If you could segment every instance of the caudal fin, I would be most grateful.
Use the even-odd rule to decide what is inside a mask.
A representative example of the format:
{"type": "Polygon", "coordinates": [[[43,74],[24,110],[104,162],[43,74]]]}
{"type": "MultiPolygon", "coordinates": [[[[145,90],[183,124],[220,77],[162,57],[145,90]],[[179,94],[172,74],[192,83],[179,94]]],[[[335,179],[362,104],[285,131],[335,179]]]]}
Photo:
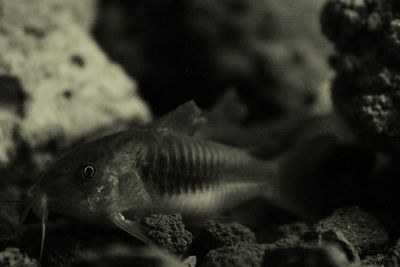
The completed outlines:
{"type": "Polygon", "coordinates": [[[279,176],[276,182],[276,189],[280,196],[281,205],[290,211],[299,215],[306,219],[312,219],[317,218],[329,212],[333,209],[342,205],[352,204],[358,201],[362,194],[360,186],[367,177],[370,169],[373,168],[373,157],[363,149],[356,146],[342,143],[332,135],[321,135],[299,146],[279,160],[279,176]]]}

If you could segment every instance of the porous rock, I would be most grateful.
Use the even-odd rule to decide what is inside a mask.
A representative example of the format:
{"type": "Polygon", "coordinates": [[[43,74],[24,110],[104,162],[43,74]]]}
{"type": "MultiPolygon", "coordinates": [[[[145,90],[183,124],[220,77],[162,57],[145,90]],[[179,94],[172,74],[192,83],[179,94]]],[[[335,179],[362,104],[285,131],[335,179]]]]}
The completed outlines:
{"type": "Polygon", "coordinates": [[[349,262],[357,264],[360,263],[360,258],[358,253],[354,246],[349,242],[341,231],[337,229],[333,230],[334,229],[330,229],[326,230],[322,229],[317,232],[319,233],[311,232],[307,233],[303,239],[307,242],[312,242],[320,246],[327,245],[335,245],[342,250],[345,254],[349,262]]]}
{"type": "Polygon", "coordinates": [[[304,245],[300,246],[274,249],[266,252],[263,261],[263,267],[267,267],[271,266],[276,267],[287,267],[291,266],[306,267],[350,267],[350,264],[347,260],[346,256],[343,251],[339,249],[335,246],[326,246],[304,245]]]}
{"type": "Polygon", "coordinates": [[[166,215],[162,214],[154,214],[144,218],[142,222],[142,226],[145,233],[153,242],[162,247],[173,253],[177,254],[181,254],[186,251],[192,242],[192,233],[185,229],[185,225],[183,224],[181,215],[179,214],[166,215]]]}
{"type": "Polygon", "coordinates": [[[0,167],[3,165],[8,164],[12,158],[15,158],[16,154],[16,144],[14,138],[14,134],[16,130],[18,117],[11,112],[5,111],[0,113],[0,167]]]}
{"type": "Polygon", "coordinates": [[[385,266],[395,266],[399,264],[400,262],[400,239],[397,240],[397,241],[387,252],[384,259],[385,266]]]}
{"type": "Polygon", "coordinates": [[[308,224],[301,222],[296,222],[294,223],[286,224],[279,227],[278,229],[281,233],[281,237],[276,241],[273,244],[273,246],[280,247],[288,247],[295,246],[303,242],[304,235],[310,231],[310,227],[308,224]]]}
{"type": "Polygon", "coordinates": [[[92,27],[97,15],[97,5],[98,0],[73,0],[69,1],[51,0],[13,1],[1,0],[0,4],[2,8],[2,12],[0,18],[3,27],[6,24],[15,26],[22,29],[28,34],[38,37],[42,36],[50,30],[74,23],[83,29],[88,30],[92,27]]]}
{"type": "Polygon", "coordinates": [[[361,257],[370,254],[375,254],[383,250],[388,242],[388,235],[385,229],[376,218],[357,207],[349,207],[347,208],[342,208],[338,209],[330,216],[317,222],[314,226],[314,231],[318,234],[323,234],[330,230],[335,231],[340,230],[345,237],[354,247],[361,257]]]}
{"type": "Polygon", "coordinates": [[[4,251],[0,252],[0,266],[5,267],[38,267],[39,265],[37,261],[28,257],[26,254],[21,253],[19,249],[17,248],[6,248],[4,251]]]}
{"type": "Polygon", "coordinates": [[[2,137],[0,151],[0,169],[8,166],[17,156],[18,147],[22,144],[29,149],[24,153],[34,150],[38,155],[49,149],[58,150],[60,146],[67,147],[77,140],[103,128],[118,124],[126,124],[133,121],[140,122],[149,120],[149,111],[137,93],[136,83],[117,65],[112,63],[94,42],[86,31],[92,18],[83,14],[96,2],[91,0],[77,1],[45,0],[47,1],[33,0],[35,1],[0,1],[2,8],[0,16],[0,78],[1,98],[0,116],[1,120],[0,131],[2,137]]]}
{"type": "Polygon", "coordinates": [[[193,250],[200,258],[210,251],[224,246],[231,246],[237,244],[238,242],[255,243],[256,239],[254,233],[248,228],[240,224],[235,222],[229,223],[224,223],[214,220],[212,220],[207,222],[196,236],[193,242],[193,250]]]}
{"type": "Polygon", "coordinates": [[[327,0],[321,15],[322,32],[335,44],[337,53],[331,59],[331,64],[336,72],[335,78],[332,85],[332,99],[336,109],[348,122],[363,143],[368,147],[372,147],[376,150],[395,152],[399,150],[400,144],[400,132],[397,126],[400,118],[399,101],[399,75],[400,71],[398,63],[400,55],[399,43],[400,15],[400,6],[397,1],[387,0],[327,0]]]}
{"type": "Polygon", "coordinates": [[[383,254],[377,254],[375,255],[370,255],[364,258],[361,262],[363,265],[364,266],[396,266],[394,265],[385,265],[383,264],[385,259],[385,255],[383,254]]]}
{"type": "Polygon", "coordinates": [[[211,106],[228,87],[233,87],[240,91],[252,115],[259,117],[269,116],[271,112],[307,110],[322,106],[322,84],[329,75],[329,70],[326,63],[327,42],[322,38],[318,24],[318,17],[323,1],[307,0],[292,1],[288,0],[218,0],[188,1],[166,0],[161,4],[156,0],[146,1],[112,1],[113,4],[104,4],[99,13],[101,18],[97,32],[100,42],[113,57],[124,65],[140,82],[144,89],[143,93],[154,105],[155,112],[161,114],[187,100],[194,99],[202,106],[211,106]],[[136,59],[138,54],[146,64],[139,64],[130,58],[136,59]],[[117,15],[119,23],[112,23],[117,15]]]}
{"type": "Polygon", "coordinates": [[[258,244],[254,243],[244,242],[240,242],[234,245],[221,247],[217,249],[209,251],[206,255],[202,267],[225,267],[223,266],[241,267],[245,266],[248,267],[257,267],[261,266],[262,260],[264,253],[264,249],[263,245],[258,244]]]}

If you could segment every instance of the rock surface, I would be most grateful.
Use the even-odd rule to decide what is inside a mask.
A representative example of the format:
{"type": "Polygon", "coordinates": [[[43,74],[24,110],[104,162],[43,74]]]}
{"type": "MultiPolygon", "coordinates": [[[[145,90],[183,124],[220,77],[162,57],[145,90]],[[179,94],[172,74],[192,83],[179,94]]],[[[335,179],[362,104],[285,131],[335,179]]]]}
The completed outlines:
{"type": "Polygon", "coordinates": [[[342,208],[337,210],[330,216],[316,223],[314,227],[315,232],[322,234],[330,230],[336,231],[338,230],[342,232],[345,237],[354,247],[362,257],[371,253],[374,254],[383,250],[388,243],[389,239],[388,234],[385,229],[376,218],[357,207],[351,207],[349,208],[342,208]]]}
{"type": "Polygon", "coordinates": [[[284,248],[282,247],[292,247],[301,244],[303,241],[304,235],[310,231],[310,226],[305,223],[300,222],[296,222],[294,223],[288,224],[280,226],[279,229],[282,235],[278,240],[273,243],[273,246],[284,248]]]}
{"type": "Polygon", "coordinates": [[[399,37],[400,19],[400,7],[397,1],[387,0],[328,0],[321,15],[321,23],[324,34],[334,43],[337,53],[331,59],[331,63],[337,74],[332,85],[332,99],[337,110],[346,118],[350,125],[366,145],[380,151],[397,151],[400,146],[400,133],[397,126],[399,122],[400,116],[398,92],[400,88],[399,77],[400,69],[398,63],[400,47],[399,37]]]}
{"type": "Polygon", "coordinates": [[[237,88],[245,100],[253,116],[264,118],[276,113],[285,112],[308,111],[321,105],[322,92],[321,86],[329,75],[329,69],[325,61],[328,44],[322,36],[318,24],[319,11],[324,1],[306,0],[291,1],[287,0],[233,0],[186,1],[168,0],[161,3],[155,0],[129,2],[106,0],[99,13],[101,20],[96,32],[99,41],[111,55],[137,77],[144,89],[143,94],[153,105],[155,112],[161,114],[192,98],[202,107],[209,106],[226,90],[232,87],[237,88]],[[130,58],[136,59],[139,54],[144,64],[139,64],[130,58]]]}
{"type": "Polygon", "coordinates": [[[156,244],[175,254],[183,254],[188,248],[192,242],[192,236],[191,232],[187,231],[182,221],[182,218],[180,214],[165,215],[161,214],[155,214],[144,218],[142,222],[142,226],[144,229],[144,233],[156,244]]]}
{"type": "Polygon", "coordinates": [[[264,254],[264,250],[263,246],[258,244],[245,242],[240,242],[230,246],[225,246],[211,251],[206,254],[205,258],[204,263],[201,267],[222,267],[226,266],[239,267],[247,266],[248,267],[257,267],[261,266],[262,258],[264,254]]]}
{"type": "Polygon", "coordinates": [[[50,0],[14,1],[1,0],[2,11],[1,18],[2,26],[6,24],[15,26],[22,29],[27,33],[38,37],[53,29],[59,28],[74,23],[83,29],[88,30],[92,27],[97,15],[98,0],[83,0],[79,1],[75,0],[70,1],[50,0]]]}
{"type": "Polygon", "coordinates": [[[384,261],[385,265],[390,266],[395,266],[400,263],[400,240],[397,240],[397,241],[388,251],[385,256],[384,261]]]}
{"type": "Polygon", "coordinates": [[[97,1],[89,0],[82,1],[40,0],[28,1],[1,1],[2,11],[0,15],[0,99],[0,131],[1,137],[0,156],[0,170],[7,167],[19,156],[18,151],[23,145],[25,154],[33,154],[33,164],[39,169],[43,168],[47,152],[55,152],[100,129],[114,125],[123,125],[134,121],[138,123],[150,120],[150,114],[145,104],[138,95],[136,83],[117,65],[111,62],[98,47],[87,32],[94,19],[94,7],[97,1]]]}
{"type": "Polygon", "coordinates": [[[39,263],[35,260],[29,258],[26,254],[22,254],[18,248],[6,248],[4,251],[0,252],[0,266],[5,267],[40,267],[39,263]]]}
{"type": "Polygon", "coordinates": [[[350,267],[350,263],[348,262],[345,254],[341,250],[334,246],[319,246],[306,245],[302,246],[293,247],[285,248],[280,248],[266,252],[263,261],[263,267],[267,267],[271,266],[278,267],[288,267],[292,266],[307,267],[350,267]]]}
{"type": "Polygon", "coordinates": [[[341,230],[337,229],[320,229],[317,233],[311,232],[305,235],[305,239],[309,242],[314,242],[320,246],[327,245],[336,245],[336,247],[342,250],[345,254],[349,262],[357,264],[360,263],[360,258],[358,252],[351,242],[349,242],[341,230]]]}
{"type": "Polygon", "coordinates": [[[215,220],[211,220],[205,224],[200,231],[196,236],[193,242],[192,249],[197,256],[201,258],[210,251],[219,248],[226,246],[232,246],[238,243],[238,242],[255,243],[256,239],[254,234],[251,230],[244,226],[240,224],[235,222],[231,223],[223,223],[215,220]]]}

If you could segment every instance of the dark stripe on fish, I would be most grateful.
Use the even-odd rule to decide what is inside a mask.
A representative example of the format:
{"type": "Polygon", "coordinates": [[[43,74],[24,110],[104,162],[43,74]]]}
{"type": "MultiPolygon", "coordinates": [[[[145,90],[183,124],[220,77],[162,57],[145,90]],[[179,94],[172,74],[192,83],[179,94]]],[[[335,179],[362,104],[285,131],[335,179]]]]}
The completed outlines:
{"type": "Polygon", "coordinates": [[[140,166],[143,173],[143,180],[150,190],[163,195],[174,195],[202,191],[225,183],[258,180],[264,180],[268,173],[264,173],[265,168],[263,163],[249,156],[245,152],[219,144],[185,136],[167,135],[163,135],[156,143],[150,144],[144,161],[140,166]]]}

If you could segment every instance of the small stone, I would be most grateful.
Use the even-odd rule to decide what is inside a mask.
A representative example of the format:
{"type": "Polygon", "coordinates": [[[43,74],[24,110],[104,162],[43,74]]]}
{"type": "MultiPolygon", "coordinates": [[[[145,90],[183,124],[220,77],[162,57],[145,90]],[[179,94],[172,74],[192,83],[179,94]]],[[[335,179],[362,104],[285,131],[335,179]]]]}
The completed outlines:
{"type": "Polygon", "coordinates": [[[140,124],[150,120],[150,113],[145,103],[138,95],[136,83],[117,65],[111,62],[100,49],[87,31],[92,24],[96,0],[76,0],[72,1],[52,0],[12,1],[0,0],[1,11],[0,20],[0,101],[0,169],[6,171],[2,175],[5,181],[9,176],[16,177],[15,172],[29,173],[28,179],[33,179],[44,169],[44,162],[37,161],[50,153],[59,153],[80,141],[106,128],[127,127],[132,124],[140,124]],[[54,143],[58,150],[52,151],[46,146],[50,143],[54,143]],[[30,165],[28,170],[24,170],[24,165],[30,165]],[[13,161],[21,158],[19,163],[13,161]],[[11,165],[12,170],[6,169],[11,165]]]}
{"type": "Polygon", "coordinates": [[[179,214],[166,215],[160,214],[155,214],[144,218],[142,222],[142,226],[145,233],[152,241],[171,252],[177,254],[181,254],[185,252],[192,243],[192,234],[185,229],[185,225],[183,224],[181,215],[179,214]]]}
{"type": "Polygon", "coordinates": [[[361,261],[362,265],[370,266],[371,265],[379,267],[382,266],[396,266],[394,265],[384,265],[385,255],[381,254],[377,254],[375,255],[371,255],[367,256],[361,261]]]}
{"type": "Polygon", "coordinates": [[[386,254],[384,261],[386,267],[387,266],[398,266],[398,265],[400,262],[400,239],[398,239],[396,243],[390,248],[386,254]]]}
{"type": "Polygon", "coordinates": [[[350,207],[348,208],[342,208],[335,211],[331,216],[317,222],[314,226],[314,230],[317,234],[321,233],[322,234],[330,230],[336,231],[340,230],[348,241],[352,244],[361,257],[362,257],[371,253],[375,254],[380,251],[382,251],[388,242],[388,235],[386,231],[379,221],[369,214],[356,207],[350,207]]]}
{"type": "Polygon", "coordinates": [[[350,267],[349,263],[346,256],[343,251],[339,249],[335,246],[325,246],[305,245],[295,247],[287,248],[279,248],[271,250],[266,252],[263,261],[263,267],[289,267],[293,266],[300,267],[350,267]]]}
{"type": "Polygon", "coordinates": [[[217,249],[209,251],[205,257],[204,263],[201,267],[224,267],[228,266],[235,267],[261,267],[262,258],[264,254],[264,250],[263,246],[258,244],[245,242],[241,242],[234,245],[221,247],[217,249]]]}
{"type": "Polygon", "coordinates": [[[305,235],[305,241],[312,242],[316,242],[319,246],[326,245],[335,245],[343,251],[346,255],[349,262],[359,264],[360,260],[358,253],[354,247],[346,238],[343,233],[339,230],[328,230],[326,231],[319,231],[318,233],[310,232],[305,235]]]}
{"type": "Polygon", "coordinates": [[[278,247],[290,247],[295,246],[301,243],[303,240],[304,235],[310,231],[311,230],[310,226],[305,223],[301,222],[298,222],[294,223],[283,225],[279,227],[279,231],[282,232],[282,237],[275,242],[273,244],[278,247]]]}
{"type": "Polygon", "coordinates": [[[237,244],[238,242],[255,243],[256,239],[254,234],[251,230],[244,226],[240,224],[235,222],[231,223],[224,223],[212,220],[205,224],[194,240],[192,249],[196,255],[197,255],[201,258],[209,251],[225,246],[231,246],[237,244]]]}
{"type": "Polygon", "coordinates": [[[29,258],[26,254],[22,254],[18,248],[6,248],[4,251],[0,252],[0,266],[5,267],[38,267],[40,266],[36,260],[32,259],[29,258]]]}

